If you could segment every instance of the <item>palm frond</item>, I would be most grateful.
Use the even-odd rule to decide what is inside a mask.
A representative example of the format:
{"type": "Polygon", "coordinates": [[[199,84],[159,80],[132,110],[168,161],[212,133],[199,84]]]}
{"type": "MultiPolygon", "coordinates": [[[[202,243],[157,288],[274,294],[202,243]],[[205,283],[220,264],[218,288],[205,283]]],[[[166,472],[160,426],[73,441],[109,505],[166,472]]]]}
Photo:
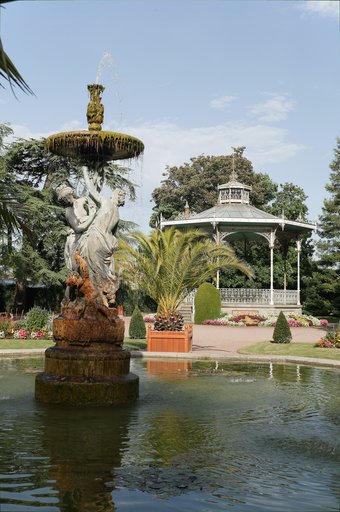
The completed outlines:
{"type": "Polygon", "coordinates": [[[165,231],[155,230],[148,236],[141,233],[135,233],[132,237],[134,241],[133,246],[126,241],[122,241],[116,260],[122,272],[123,278],[131,284],[134,288],[138,288],[156,301],[162,311],[174,311],[189,293],[201,284],[214,276],[219,269],[225,267],[231,267],[239,270],[249,276],[253,275],[251,269],[243,262],[238,259],[229,245],[217,245],[209,239],[200,231],[191,231],[183,233],[174,229],[170,229],[165,231]]]}
{"type": "MultiPolygon", "coordinates": [[[[14,91],[13,86],[17,86],[25,93],[34,95],[33,91],[30,88],[23,78],[20,73],[4,50],[1,39],[0,40],[0,77],[4,79],[9,82],[11,88],[14,95],[15,95],[14,91]]],[[[0,87],[4,88],[4,86],[0,81],[0,87]]]]}

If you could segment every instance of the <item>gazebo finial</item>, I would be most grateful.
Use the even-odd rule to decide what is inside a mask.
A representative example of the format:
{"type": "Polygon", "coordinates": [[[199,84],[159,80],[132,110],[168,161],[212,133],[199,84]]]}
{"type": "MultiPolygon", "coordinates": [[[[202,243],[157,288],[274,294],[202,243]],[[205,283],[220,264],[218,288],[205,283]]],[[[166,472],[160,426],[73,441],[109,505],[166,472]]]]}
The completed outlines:
{"type": "Polygon", "coordinates": [[[232,158],[232,171],[230,176],[230,180],[235,181],[237,181],[238,177],[238,176],[235,170],[235,153],[233,153],[232,158]]]}
{"type": "Polygon", "coordinates": [[[187,199],[186,198],[186,202],[185,204],[183,213],[184,217],[186,217],[190,216],[190,209],[189,204],[187,199]]]}

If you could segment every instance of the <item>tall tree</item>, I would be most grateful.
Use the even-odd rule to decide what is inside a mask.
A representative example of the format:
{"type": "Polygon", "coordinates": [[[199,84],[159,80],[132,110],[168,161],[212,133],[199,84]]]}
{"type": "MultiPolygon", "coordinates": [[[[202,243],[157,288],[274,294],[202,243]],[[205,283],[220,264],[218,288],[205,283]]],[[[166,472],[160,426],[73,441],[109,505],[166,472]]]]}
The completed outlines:
{"type": "Polygon", "coordinates": [[[319,226],[318,233],[320,240],[317,245],[320,258],[320,264],[327,267],[332,268],[339,271],[340,263],[340,138],[338,138],[336,147],[334,152],[335,156],[330,166],[331,171],[328,182],[325,187],[329,195],[324,201],[322,212],[319,221],[319,226]]]}
{"type": "Polygon", "coordinates": [[[280,216],[283,214],[285,218],[295,221],[296,220],[305,220],[308,213],[308,208],[305,203],[307,196],[302,188],[291,183],[279,184],[279,190],[275,193],[275,197],[268,210],[275,216],[280,216]]]}
{"type": "Polygon", "coordinates": [[[334,152],[335,156],[330,165],[331,171],[329,181],[325,187],[329,195],[325,200],[319,222],[318,236],[321,238],[317,244],[317,253],[318,259],[316,263],[314,271],[310,277],[305,278],[305,283],[307,287],[306,306],[311,313],[326,315],[340,319],[340,138],[338,138],[336,147],[334,152]]]}
{"type": "Polygon", "coordinates": [[[254,206],[261,207],[273,199],[277,186],[272,182],[267,174],[254,172],[251,161],[243,156],[245,147],[235,148],[232,155],[220,156],[199,156],[190,159],[190,163],[186,163],[181,166],[167,167],[163,176],[165,177],[160,186],[153,191],[152,196],[155,203],[150,221],[150,226],[155,227],[159,221],[160,214],[167,219],[173,219],[179,214],[183,212],[185,202],[188,201],[191,211],[200,212],[215,205],[217,201],[217,193],[218,185],[227,182],[233,169],[237,171],[238,179],[244,183],[252,186],[252,202],[254,206]]]}

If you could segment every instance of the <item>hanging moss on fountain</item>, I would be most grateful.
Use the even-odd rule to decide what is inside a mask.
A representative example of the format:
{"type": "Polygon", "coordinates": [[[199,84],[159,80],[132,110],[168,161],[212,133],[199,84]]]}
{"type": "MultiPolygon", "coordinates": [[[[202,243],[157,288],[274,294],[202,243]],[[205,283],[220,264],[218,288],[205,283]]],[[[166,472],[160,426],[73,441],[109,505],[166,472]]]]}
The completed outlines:
{"type": "Polygon", "coordinates": [[[77,159],[85,162],[94,161],[105,161],[136,158],[144,151],[144,145],[140,140],[129,135],[115,132],[105,131],[85,131],[64,132],[53,135],[46,139],[45,146],[48,151],[58,155],[77,159]]]}
{"type": "Polygon", "coordinates": [[[113,160],[129,159],[138,157],[144,151],[144,144],[138,139],[129,135],[115,132],[103,131],[101,126],[104,118],[104,108],[101,102],[101,95],[104,90],[103,86],[99,84],[89,84],[88,88],[90,95],[90,100],[87,109],[88,130],[65,132],[52,135],[46,139],[45,146],[48,151],[57,155],[77,159],[84,163],[95,162],[105,162],[113,160]]]}

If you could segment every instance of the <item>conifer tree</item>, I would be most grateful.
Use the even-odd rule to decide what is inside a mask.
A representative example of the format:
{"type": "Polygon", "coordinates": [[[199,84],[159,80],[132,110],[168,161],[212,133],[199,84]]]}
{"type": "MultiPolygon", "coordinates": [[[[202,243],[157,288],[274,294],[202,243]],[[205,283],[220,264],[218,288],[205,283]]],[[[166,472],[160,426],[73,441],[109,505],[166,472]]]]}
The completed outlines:
{"type": "Polygon", "coordinates": [[[335,150],[335,157],[330,166],[331,171],[329,181],[325,187],[329,197],[324,200],[324,204],[320,218],[319,228],[318,233],[321,239],[317,246],[320,256],[320,265],[328,268],[332,268],[339,271],[340,261],[340,138],[338,138],[335,150]]]}
{"type": "Polygon", "coordinates": [[[146,329],[143,317],[141,312],[138,307],[135,307],[135,308],[132,315],[129,327],[129,337],[133,339],[145,339],[146,335],[146,329]]]}
{"type": "Polygon", "coordinates": [[[272,342],[275,343],[290,343],[292,336],[289,324],[283,312],[281,311],[277,319],[274,330],[273,334],[273,338],[272,342]]]}
{"type": "Polygon", "coordinates": [[[315,264],[316,268],[311,276],[308,276],[304,279],[307,286],[305,303],[305,307],[308,312],[320,316],[328,316],[331,318],[340,318],[340,138],[338,138],[335,150],[335,156],[330,166],[331,171],[329,181],[325,187],[329,195],[324,201],[321,217],[320,215],[318,234],[321,240],[317,243],[318,254],[317,252],[318,259],[315,264]]]}

